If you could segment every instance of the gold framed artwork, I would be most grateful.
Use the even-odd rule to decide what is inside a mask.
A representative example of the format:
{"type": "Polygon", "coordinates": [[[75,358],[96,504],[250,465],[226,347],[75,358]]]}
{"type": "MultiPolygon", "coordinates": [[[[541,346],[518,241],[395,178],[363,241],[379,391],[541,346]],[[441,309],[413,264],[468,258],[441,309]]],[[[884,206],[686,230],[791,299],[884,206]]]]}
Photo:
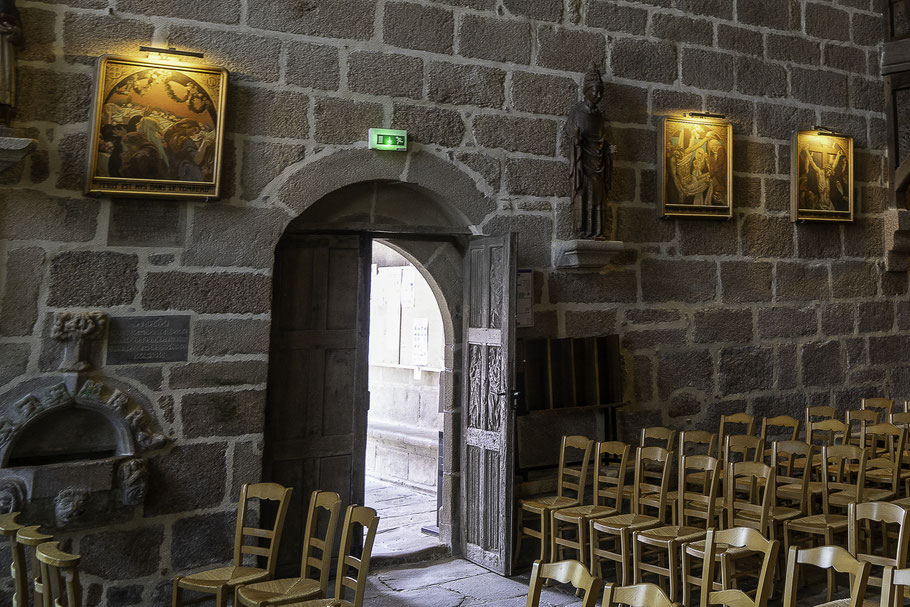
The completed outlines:
{"type": "Polygon", "coordinates": [[[713,115],[687,115],[683,117],[664,116],[660,123],[658,143],[658,195],[662,217],[701,217],[727,219],[732,218],[732,125],[721,117],[713,115]]]}
{"type": "Polygon", "coordinates": [[[88,158],[87,194],[144,197],[217,198],[219,194],[225,102],[228,71],[221,67],[166,60],[140,60],[118,56],[106,55],[99,58],[88,158]]]}
{"type": "Polygon", "coordinates": [[[853,150],[853,137],[817,129],[795,132],[791,141],[791,221],[831,221],[852,222],[854,217],[853,150]]]}

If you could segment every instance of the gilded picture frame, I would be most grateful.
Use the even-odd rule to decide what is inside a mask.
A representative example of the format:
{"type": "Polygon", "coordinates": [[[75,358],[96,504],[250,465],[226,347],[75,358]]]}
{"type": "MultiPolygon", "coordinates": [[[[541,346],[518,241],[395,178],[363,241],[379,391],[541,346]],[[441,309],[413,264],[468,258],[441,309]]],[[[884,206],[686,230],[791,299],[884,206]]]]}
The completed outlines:
{"type": "Polygon", "coordinates": [[[824,130],[813,129],[795,132],[791,139],[791,221],[796,222],[852,222],[854,218],[854,176],[853,137],[824,130]]]}
{"type": "Polygon", "coordinates": [[[86,189],[87,194],[123,197],[186,198],[215,199],[219,196],[223,147],[224,113],[228,73],[224,67],[167,60],[139,59],[106,54],[98,59],[94,109],[90,125],[86,189]]]}
{"type": "Polygon", "coordinates": [[[658,140],[658,155],[657,190],[661,217],[679,217],[731,219],[733,204],[733,164],[732,157],[733,137],[732,124],[720,116],[663,116],[660,122],[658,140]]]}

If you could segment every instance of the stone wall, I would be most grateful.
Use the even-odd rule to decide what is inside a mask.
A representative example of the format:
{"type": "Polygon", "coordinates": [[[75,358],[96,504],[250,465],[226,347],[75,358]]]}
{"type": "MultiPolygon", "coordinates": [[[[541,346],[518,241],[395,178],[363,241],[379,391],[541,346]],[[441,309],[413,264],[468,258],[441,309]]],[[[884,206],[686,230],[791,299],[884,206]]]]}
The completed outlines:
{"type": "Polygon", "coordinates": [[[0,175],[0,383],[8,390],[55,370],[58,356],[47,336],[52,311],[98,307],[113,315],[191,313],[190,362],[104,369],[154,404],[157,421],[174,442],[152,460],[148,503],[134,519],[65,537],[84,557],[91,605],[167,605],[172,574],[219,561],[230,553],[232,514],[240,482],[257,479],[260,470],[273,248],[285,225],[317,198],[354,181],[389,175],[424,184],[452,202],[478,231],[521,233],[520,267],[534,268],[538,297],[533,335],[578,336],[616,332],[621,334],[630,426],[658,423],[682,427],[715,427],[718,414],[736,410],[797,413],[809,402],[854,406],[867,395],[910,396],[907,274],[884,273],[883,218],[888,208],[882,85],[879,74],[882,0],[305,0],[186,2],[135,0],[19,1],[28,41],[20,57],[19,125],[39,141],[37,154],[0,175]],[[81,196],[94,58],[103,53],[134,53],[146,43],[198,51],[232,71],[221,203],[123,201],[81,196]],[[563,120],[591,60],[603,65],[611,139],[617,147],[612,228],[629,249],[600,272],[559,272],[549,269],[549,242],[570,236],[563,120]],[[685,109],[726,113],[734,123],[735,217],[731,222],[659,220],[654,199],[656,124],[660,115],[685,109]],[[850,225],[795,225],[789,222],[789,138],[795,128],[829,125],[856,137],[857,222],[850,225]],[[374,125],[409,129],[415,142],[407,155],[380,157],[362,150],[367,130],[374,125]]]}

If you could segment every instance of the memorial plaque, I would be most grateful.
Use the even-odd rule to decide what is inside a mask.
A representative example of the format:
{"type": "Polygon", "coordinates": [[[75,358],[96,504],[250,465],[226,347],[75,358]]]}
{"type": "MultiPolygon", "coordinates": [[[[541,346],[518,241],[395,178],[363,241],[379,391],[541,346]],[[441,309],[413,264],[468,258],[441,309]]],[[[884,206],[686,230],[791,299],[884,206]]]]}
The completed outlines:
{"type": "Polygon", "coordinates": [[[158,316],[113,317],[109,321],[110,326],[107,350],[107,365],[115,365],[187,361],[189,330],[189,315],[168,315],[158,316]]]}
{"type": "Polygon", "coordinates": [[[112,203],[108,235],[108,244],[112,246],[151,246],[180,247],[185,243],[185,206],[168,201],[145,201],[138,203],[132,200],[115,199],[112,203]]]}

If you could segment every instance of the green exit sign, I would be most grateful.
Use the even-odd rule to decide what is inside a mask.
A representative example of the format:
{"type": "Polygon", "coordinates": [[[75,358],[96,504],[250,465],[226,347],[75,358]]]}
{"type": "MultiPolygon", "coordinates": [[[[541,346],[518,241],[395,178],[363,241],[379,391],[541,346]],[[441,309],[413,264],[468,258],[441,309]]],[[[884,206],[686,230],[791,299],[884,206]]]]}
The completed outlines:
{"type": "Polygon", "coordinates": [[[369,131],[369,149],[373,149],[391,151],[407,151],[407,131],[403,130],[370,128],[369,131]]]}

